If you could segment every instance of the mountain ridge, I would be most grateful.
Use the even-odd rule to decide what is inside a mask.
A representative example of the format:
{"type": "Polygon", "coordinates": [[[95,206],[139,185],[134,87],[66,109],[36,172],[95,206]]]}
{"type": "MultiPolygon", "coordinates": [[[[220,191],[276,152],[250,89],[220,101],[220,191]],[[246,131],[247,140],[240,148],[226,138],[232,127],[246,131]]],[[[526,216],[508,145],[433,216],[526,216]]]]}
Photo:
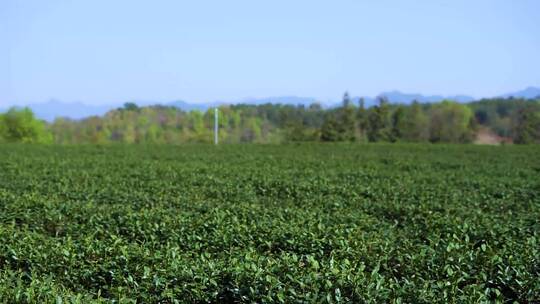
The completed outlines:
{"type": "MultiPolygon", "coordinates": [[[[230,105],[245,104],[260,105],[270,103],[275,104],[298,105],[308,105],[312,103],[319,102],[325,107],[333,107],[341,105],[341,101],[329,102],[320,102],[317,98],[289,95],[285,96],[263,97],[261,98],[251,97],[233,101],[218,101],[207,103],[191,103],[180,99],[168,102],[158,102],[138,100],[130,101],[142,106],[158,105],[171,106],[178,108],[185,111],[205,111],[210,108],[222,105],[230,105]]],[[[103,105],[89,105],[82,102],[66,102],[53,99],[43,103],[31,103],[27,105],[22,105],[32,109],[38,118],[48,121],[52,121],[56,118],[60,117],[64,117],[77,120],[96,115],[103,115],[109,111],[123,106],[124,103],[115,103],[103,105]]],[[[418,93],[405,93],[397,90],[383,92],[375,96],[355,96],[350,98],[355,104],[363,97],[366,108],[376,104],[379,97],[385,96],[391,103],[406,104],[413,102],[415,100],[422,103],[431,103],[446,100],[454,100],[462,103],[466,103],[482,99],[460,94],[448,96],[440,95],[425,95],[418,93]]],[[[493,97],[507,98],[511,97],[528,99],[533,98],[540,97],[540,87],[530,86],[522,90],[495,96],[493,97]]],[[[8,107],[2,107],[0,111],[5,111],[8,107]]]]}

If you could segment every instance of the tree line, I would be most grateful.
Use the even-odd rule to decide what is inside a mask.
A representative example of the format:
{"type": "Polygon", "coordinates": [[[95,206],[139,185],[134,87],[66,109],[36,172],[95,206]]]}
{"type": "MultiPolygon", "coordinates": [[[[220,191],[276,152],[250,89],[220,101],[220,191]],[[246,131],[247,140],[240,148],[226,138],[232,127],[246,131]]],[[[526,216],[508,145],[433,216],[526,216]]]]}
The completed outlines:
{"type": "MultiPolygon", "coordinates": [[[[519,144],[540,143],[540,99],[492,98],[465,104],[447,100],[435,103],[394,104],[384,97],[379,97],[376,105],[366,107],[363,99],[352,100],[345,92],[341,106],[327,109],[317,102],[307,106],[275,104],[253,105],[244,104],[219,106],[219,142],[228,143],[250,142],[259,143],[269,143],[311,141],[406,142],[459,143],[472,143],[479,132],[486,132],[503,140],[519,144]]],[[[123,107],[112,110],[102,116],[93,116],[78,121],[60,117],[49,123],[38,120],[29,108],[13,108],[0,115],[0,142],[31,142],[64,144],[149,143],[173,144],[195,142],[203,143],[213,141],[213,110],[187,112],[174,107],[160,105],[140,107],[133,103],[126,103],[123,107]]]]}

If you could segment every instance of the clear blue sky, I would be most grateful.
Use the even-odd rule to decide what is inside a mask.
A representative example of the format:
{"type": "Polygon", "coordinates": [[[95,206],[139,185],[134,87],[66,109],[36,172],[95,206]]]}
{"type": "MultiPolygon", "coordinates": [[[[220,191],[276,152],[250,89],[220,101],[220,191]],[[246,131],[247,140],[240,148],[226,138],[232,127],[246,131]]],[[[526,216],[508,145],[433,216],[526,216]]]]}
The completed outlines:
{"type": "Polygon", "coordinates": [[[339,99],[346,89],[353,95],[375,95],[382,91],[396,89],[408,92],[451,94],[463,93],[475,96],[490,96],[517,90],[530,85],[540,86],[540,28],[538,21],[540,2],[536,0],[368,1],[252,1],[119,1],[1,0],[0,5],[0,105],[42,102],[54,98],[66,101],[80,101],[90,104],[102,104],[136,99],[162,101],[182,99],[192,102],[203,102],[270,96],[291,95],[315,97],[322,101],[339,99]]]}

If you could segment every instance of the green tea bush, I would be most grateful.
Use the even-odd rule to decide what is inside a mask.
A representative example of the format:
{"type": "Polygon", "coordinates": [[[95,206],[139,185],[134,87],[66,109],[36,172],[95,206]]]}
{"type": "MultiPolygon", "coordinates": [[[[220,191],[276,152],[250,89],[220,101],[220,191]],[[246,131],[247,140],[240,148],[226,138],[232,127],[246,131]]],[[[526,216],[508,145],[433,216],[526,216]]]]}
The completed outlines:
{"type": "Polygon", "coordinates": [[[262,303],[462,303],[467,302],[532,303],[540,300],[540,148],[529,146],[496,147],[437,145],[304,144],[300,145],[152,146],[62,146],[3,145],[0,150],[0,303],[262,303]]]}

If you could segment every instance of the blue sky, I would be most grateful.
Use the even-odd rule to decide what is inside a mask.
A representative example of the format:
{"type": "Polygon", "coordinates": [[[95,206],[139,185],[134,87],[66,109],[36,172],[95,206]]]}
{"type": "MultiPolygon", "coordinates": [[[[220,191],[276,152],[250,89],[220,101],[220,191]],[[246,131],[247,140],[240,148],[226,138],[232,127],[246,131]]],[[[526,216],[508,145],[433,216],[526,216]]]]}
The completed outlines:
{"type": "Polygon", "coordinates": [[[392,89],[429,94],[468,94],[476,97],[496,95],[540,84],[540,28],[537,24],[540,2],[535,0],[371,1],[234,1],[121,1],[1,0],[0,5],[0,106],[40,102],[53,98],[65,101],[80,101],[90,104],[103,104],[133,100],[167,101],[181,99],[193,102],[228,101],[251,97],[291,95],[315,97],[323,101],[338,100],[346,89],[353,95],[373,95],[392,89]]]}

